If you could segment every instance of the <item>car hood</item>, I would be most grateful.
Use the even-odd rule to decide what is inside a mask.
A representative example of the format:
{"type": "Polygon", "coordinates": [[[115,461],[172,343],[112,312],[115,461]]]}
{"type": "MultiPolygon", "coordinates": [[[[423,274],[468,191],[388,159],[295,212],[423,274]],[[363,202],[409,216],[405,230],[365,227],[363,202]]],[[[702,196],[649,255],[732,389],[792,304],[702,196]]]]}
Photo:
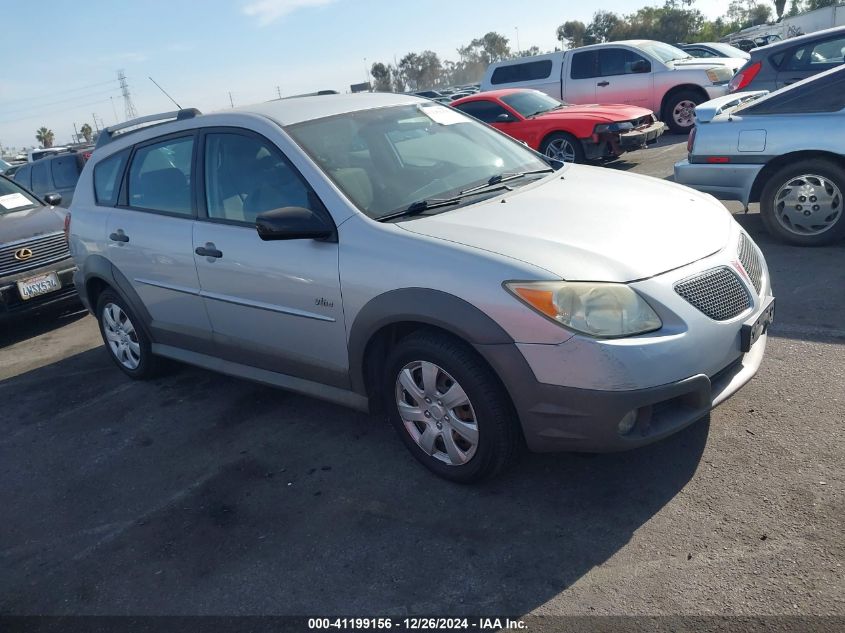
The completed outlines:
{"type": "Polygon", "coordinates": [[[403,229],[422,235],[451,241],[493,252],[543,268],[561,279],[618,282],[627,282],[650,277],[685,265],[719,251],[727,244],[731,234],[732,217],[725,208],[711,197],[682,186],[655,178],[618,172],[604,168],[573,165],[535,185],[528,185],[509,194],[433,216],[400,222],[403,229]]]}
{"type": "Polygon", "coordinates": [[[743,58],[693,58],[686,60],[677,60],[669,63],[671,66],[678,70],[685,69],[704,69],[711,68],[715,66],[726,66],[732,69],[734,73],[740,68],[746,64],[748,60],[743,58]]]}
{"type": "Polygon", "coordinates": [[[539,120],[572,119],[572,118],[587,119],[609,122],[628,121],[652,115],[652,111],[641,107],[622,104],[587,104],[585,105],[571,105],[561,109],[547,112],[532,118],[539,120]]]}
{"type": "Polygon", "coordinates": [[[45,234],[58,232],[63,230],[66,211],[58,208],[40,206],[32,209],[0,214],[0,245],[10,243],[45,234]]]}

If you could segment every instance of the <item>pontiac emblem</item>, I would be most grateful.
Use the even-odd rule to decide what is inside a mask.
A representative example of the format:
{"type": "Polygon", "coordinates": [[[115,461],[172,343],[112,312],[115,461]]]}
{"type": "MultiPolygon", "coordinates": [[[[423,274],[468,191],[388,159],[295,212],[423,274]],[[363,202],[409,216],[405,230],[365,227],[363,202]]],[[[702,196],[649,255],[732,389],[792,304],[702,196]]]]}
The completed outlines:
{"type": "Polygon", "coordinates": [[[25,261],[33,257],[33,251],[28,248],[22,248],[17,250],[14,254],[15,259],[21,261],[25,261]]]}

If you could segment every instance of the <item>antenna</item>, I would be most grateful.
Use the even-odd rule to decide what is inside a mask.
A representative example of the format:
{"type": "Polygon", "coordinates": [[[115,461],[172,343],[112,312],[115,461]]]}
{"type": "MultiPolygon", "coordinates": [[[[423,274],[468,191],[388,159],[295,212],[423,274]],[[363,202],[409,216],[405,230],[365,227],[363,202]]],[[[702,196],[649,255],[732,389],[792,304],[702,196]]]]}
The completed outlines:
{"type": "Polygon", "coordinates": [[[131,120],[138,117],[138,113],[132,101],[125,75],[123,70],[118,70],[118,78],[124,101],[125,109],[125,114],[126,120],[131,120]]]}
{"type": "Polygon", "coordinates": [[[148,77],[163,94],[169,99],[181,110],[182,106],[178,103],[149,75],[148,77]]]}

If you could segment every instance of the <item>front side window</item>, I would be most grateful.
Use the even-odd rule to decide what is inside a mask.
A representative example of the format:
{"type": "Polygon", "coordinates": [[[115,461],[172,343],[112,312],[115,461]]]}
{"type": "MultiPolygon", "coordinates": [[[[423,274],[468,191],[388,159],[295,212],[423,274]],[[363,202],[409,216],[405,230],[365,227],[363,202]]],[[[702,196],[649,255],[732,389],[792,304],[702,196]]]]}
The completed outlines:
{"type": "Polygon", "coordinates": [[[515,110],[522,116],[527,118],[566,106],[560,101],[538,91],[526,90],[506,95],[501,98],[507,105],[515,110]]]}
{"type": "Polygon", "coordinates": [[[553,66],[552,59],[542,60],[502,66],[495,69],[491,78],[491,84],[496,85],[540,80],[549,78],[551,74],[553,66]]]}
{"type": "Polygon", "coordinates": [[[128,206],[185,215],[192,215],[191,188],[191,169],[194,141],[193,137],[183,137],[146,145],[137,149],[129,168],[128,185],[128,206]]]}
{"type": "Polygon", "coordinates": [[[204,163],[206,203],[209,218],[250,223],[254,223],[258,215],[263,212],[284,207],[295,207],[314,208],[312,191],[296,171],[273,145],[259,138],[235,133],[208,133],[205,138],[205,158],[204,163]]]}
{"type": "Polygon", "coordinates": [[[626,49],[618,48],[608,48],[599,50],[599,75],[603,77],[630,74],[634,74],[633,66],[638,62],[642,63],[647,61],[642,56],[626,49]]]}
{"type": "Polygon", "coordinates": [[[49,178],[49,161],[45,159],[32,164],[32,190],[39,195],[47,192],[50,187],[49,178]]]}
{"type": "Polygon", "coordinates": [[[698,58],[711,58],[720,56],[714,52],[710,50],[702,48],[688,48],[684,51],[698,58]]]}
{"type": "Polygon", "coordinates": [[[794,50],[787,56],[785,70],[791,70],[795,71],[804,70],[816,71],[842,64],[845,56],[845,35],[836,38],[805,45],[794,50]]]}
{"type": "Polygon", "coordinates": [[[469,115],[485,123],[494,123],[501,114],[509,114],[504,108],[495,102],[484,100],[479,100],[457,105],[456,108],[469,115]]]}
{"type": "Polygon", "coordinates": [[[124,151],[113,155],[99,162],[94,169],[94,185],[96,204],[104,206],[113,206],[117,203],[120,181],[122,178],[129,151],[124,151]]]}
{"type": "MultiPolygon", "coordinates": [[[[486,184],[493,176],[549,169],[549,165],[527,148],[457,111],[438,105],[414,104],[365,110],[303,122],[285,127],[289,134],[362,212],[373,218],[383,217],[402,210],[421,200],[448,197],[475,186],[486,184]]],[[[508,182],[510,186],[519,187],[540,174],[508,182]]],[[[475,202],[478,198],[467,198],[465,203],[475,202]]],[[[443,209],[448,211],[460,205],[443,209]]]]}

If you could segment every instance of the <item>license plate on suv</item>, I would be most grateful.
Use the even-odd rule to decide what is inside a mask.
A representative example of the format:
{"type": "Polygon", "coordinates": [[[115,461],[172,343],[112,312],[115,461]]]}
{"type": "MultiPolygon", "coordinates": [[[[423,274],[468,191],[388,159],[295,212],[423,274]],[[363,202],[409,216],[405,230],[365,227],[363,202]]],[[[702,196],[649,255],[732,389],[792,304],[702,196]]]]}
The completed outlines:
{"type": "Polygon", "coordinates": [[[749,352],[754,343],[766,332],[774,320],[775,308],[775,302],[774,297],[769,297],[762,312],[754,321],[745,323],[742,327],[741,334],[741,351],[745,353],[749,352]]]}
{"type": "Polygon", "coordinates": [[[50,293],[60,289],[61,285],[56,273],[52,272],[17,281],[17,284],[20,295],[23,300],[28,300],[38,296],[50,293]]]}

